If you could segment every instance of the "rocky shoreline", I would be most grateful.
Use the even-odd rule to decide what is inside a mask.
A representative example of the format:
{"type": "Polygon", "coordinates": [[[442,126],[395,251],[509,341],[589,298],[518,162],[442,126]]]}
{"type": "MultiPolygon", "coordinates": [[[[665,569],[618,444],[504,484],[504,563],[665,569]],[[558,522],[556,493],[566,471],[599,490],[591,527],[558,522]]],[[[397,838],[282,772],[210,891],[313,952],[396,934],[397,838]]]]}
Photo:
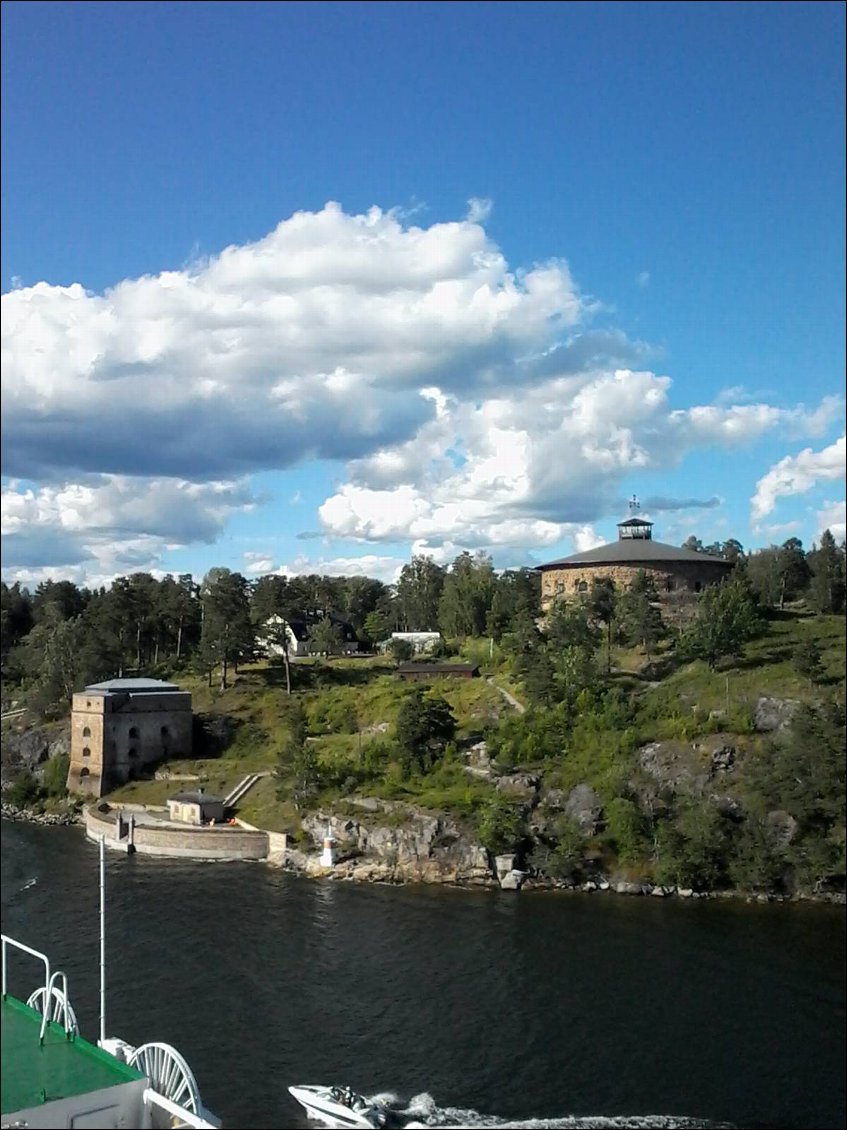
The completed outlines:
{"type": "MultiPolygon", "coordinates": [[[[539,877],[530,877],[520,888],[525,891],[581,894],[608,893],[627,896],[734,901],[743,901],[749,903],[792,903],[805,902],[817,904],[847,905],[847,896],[838,893],[812,894],[799,893],[790,895],[755,893],[736,891],[697,891],[690,889],[645,884],[613,883],[603,879],[581,883],[571,883],[539,877]]],[[[483,882],[435,880],[429,880],[403,874],[401,870],[372,861],[340,862],[330,869],[321,866],[317,857],[296,853],[281,865],[284,870],[305,878],[338,881],[364,882],[392,886],[407,886],[422,883],[452,887],[461,890],[484,889],[505,889],[492,878],[483,882]]]]}
{"type": "Polygon", "coordinates": [[[270,863],[300,877],[333,881],[363,882],[393,886],[404,886],[420,884],[448,886],[460,890],[478,889],[583,894],[611,893],[619,896],[737,901],[752,903],[807,903],[847,906],[847,895],[837,892],[780,894],[731,890],[699,891],[687,888],[625,881],[614,882],[601,876],[582,882],[552,879],[540,874],[525,872],[519,885],[513,886],[502,882],[502,877],[490,868],[485,875],[435,876],[425,870],[386,863],[376,858],[339,858],[332,868],[321,865],[320,856],[290,848],[283,859],[270,859],[270,863]]]}
{"type": "Polygon", "coordinates": [[[79,825],[83,822],[81,813],[77,811],[55,812],[37,812],[30,809],[18,807],[4,800],[0,806],[0,815],[3,819],[47,826],[66,826],[79,825]]]}
{"type": "Polygon", "coordinates": [[[589,894],[609,893],[631,897],[740,900],[751,902],[807,902],[846,905],[845,895],[840,892],[797,893],[789,895],[738,891],[703,891],[630,879],[598,871],[569,879],[555,879],[533,868],[523,869],[519,857],[511,853],[497,855],[468,840],[450,817],[430,813],[405,803],[380,801],[375,798],[357,798],[353,806],[361,811],[347,817],[326,811],[304,817],[302,823],[312,845],[319,845],[327,835],[333,841],[337,860],[331,868],[323,865],[317,852],[290,846],[269,861],[297,875],[334,881],[354,881],[398,885],[425,883],[465,889],[582,893],[589,894]]]}
{"type": "MultiPolygon", "coordinates": [[[[737,891],[705,891],[619,879],[599,873],[584,880],[554,879],[534,870],[519,870],[515,855],[493,855],[464,839],[450,819],[416,811],[405,816],[417,817],[427,844],[416,842],[421,835],[421,828],[390,828],[380,824],[363,827],[358,821],[324,812],[304,819],[304,826],[317,844],[328,830],[340,850],[332,867],[323,866],[318,852],[292,847],[268,857],[269,864],[304,878],[401,886],[420,884],[448,886],[460,890],[499,890],[585,894],[612,894],[629,897],[640,897],[746,901],[750,903],[802,903],[847,905],[847,896],[840,892],[779,894],[737,891]]],[[[83,813],[72,811],[57,813],[38,812],[3,801],[0,807],[2,819],[44,826],[83,826],[83,813]]]]}

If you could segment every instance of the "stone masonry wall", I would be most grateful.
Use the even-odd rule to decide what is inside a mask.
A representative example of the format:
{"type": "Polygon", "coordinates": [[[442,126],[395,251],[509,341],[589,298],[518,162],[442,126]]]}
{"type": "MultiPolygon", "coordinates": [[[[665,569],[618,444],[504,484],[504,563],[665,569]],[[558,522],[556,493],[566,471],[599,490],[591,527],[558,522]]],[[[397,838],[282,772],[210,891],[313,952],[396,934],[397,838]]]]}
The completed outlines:
{"type": "MultiPolygon", "coordinates": [[[[199,859],[238,860],[264,860],[268,854],[268,836],[264,831],[225,826],[211,828],[179,827],[163,823],[159,825],[136,824],[133,830],[132,845],[136,851],[142,854],[199,859]]],[[[124,835],[118,839],[117,811],[113,810],[103,815],[93,808],[85,812],[86,835],[95,840],[104,835],[106,846],[126,851],[128,846],[127,830],[130,813],[126,813],[123,818],[124,835]]]]}
{"type": "Polygon", "coordinates": [[[546,569],[542,574],[541,583],[542,608],[546,609],[555,599],[573,599],[589,593],[594,579],[611,579],[619,590],[627,589],[641,569],[653,579],[661,602],[679,606],[684,603],[686,596],[691,603],[698,592],[708,585],[718,582],[729,573],[730,568],[708,562],[681,562],[622,564],[598,564],[546,569]]]}

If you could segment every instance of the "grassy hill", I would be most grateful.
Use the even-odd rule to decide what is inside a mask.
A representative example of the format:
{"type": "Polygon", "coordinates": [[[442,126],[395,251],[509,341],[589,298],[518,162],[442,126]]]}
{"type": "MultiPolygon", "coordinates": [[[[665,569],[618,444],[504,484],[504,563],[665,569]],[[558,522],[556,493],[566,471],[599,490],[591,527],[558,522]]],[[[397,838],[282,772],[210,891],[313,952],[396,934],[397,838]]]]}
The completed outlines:
{"type": "MultiPolygon", "coordinates": [[[[346,786],[358,784],[359,771],[373,746],[384,746],[392,734],[401,704],[412,688],[397,677],[394,664],[382,659],[301,660],[293,664],[293,698],[302,704],[307,714],[309,739],[314,745],[325,783],[321,802],[341,801],[346,786]]],[[[213,730],[216,718],[225,721],[231,737],[220,756],[168,762],[171,775],[196,774],[207,790],[224,795],[247,774],[273,770],[289,731],[288,717],[291,707],[281,665],[260,663],[241,668],[230,688],[222,692],[195,677],[179,678],[180,685],[191,691],[195,713],[213,730]]],[[[499,691],[484,678],[466,679],[438,678],[427,684],[433,694],[441,695],[449,704],[458,722],[456,741],[461,747],[480,739],[508,707],[499,691]]],[[[292,804],[276,798],[276,780],[266,778],[252,789],[238,811],[241,818],[271,830],[295,832],[300,823],[292,804]]],[[[452,779],[472,796],[490,791],[473,784],[456,762],[453,771],[442,769],[439,788],[432,783],[369,780],[368,792],[410,797],[450,808],[452,779]]],[[[138,780],[113,791],[110,800],[162,805],[175,788],[173,780],[138,780]]]]}
{"type": "MultiPolygon", "coordinates": [[[[425,694],[445,700],[457,722],[453,738],[430,758],[413,756],[399,739],[398,724],[420,687],[400,681],[394,663],[384,658],[310,659],[293,663],[293,695],[286,694],[283,666],[259,662],[239,670],[225,692],[186,671],[157,670],[192,692],[195,715],[194,757],[161,765],[157,776],[128,783],[111,794],[110,801],[162,805],[178,789],[198,786],[225,797],[247,774],[264,774],[239,804],[238,815],[250,823],[311,843],[303,824],[336,816],[342,827],[367,828],[362,843],[388,874],[394,865],[368,844],[405,842],[412,873],[422,857],[438,869],[433,850],[473,861],[481,843],[490,853],[516,853],[524,869],[566,885],[607,878],[610,884],[810,894],[843,892],[845,873],[844,691],[846,630],[841,617],[816,615],[797,607],[771,615],[738,660],[711,669],[704,661],[686,662],[669,641],[654,649],[648,661],[640,648],[613,648],[607,675],[605,652],[597,656],[597,674],[568,688],[566,667],[554,668],[554,687],[567,692],[543,708],[531,702],[538,689],[522,683],[516,658],[485,638],[462,641],[456,658],[480,665],[480,679],[432,678],[425,694]],[[820,669],[809,678],[798,671],[797,651],[811,642],[820,656],[820,669]],[[306,740],[290,741],[299,729],[306,740]],[[304,793],[304,763],[310,776],[304,793]]],[[[67,726],[57,724],[64,738],[18,717],[4,722],[4,775],[12,776],[12,803],[40,810],[61,808],[68,754],[54,755],[42,765],[39,749],[67,747],[67,726]],[[28,758],[31,771],[17,769],[7,754],[16,741],[28,758]]]]}
{"type": "MultiPolygon", "coordinates": [[[[294,664],[294,696],[286,695],[282,666],[258,663],[239,671],[232,686],[223,693],[196,678],[178,679],[193,695],[194,707],[208,729],[225,722],[226,747],[217,755],[168,764],[171,774],[196,774],[207,790],[225,795],[245,774],[274,770],[288,734],[292,698],[305,707],[310,742],[316,752],[322,783],[318,804],[339,807],[354,793],[414,801],[417,805],[466,818],[473,826],[497,796],[494,781],[469,775],[461,752],[485,736],[496,735],[501,719],[516,714],[490,680],[522,697],[522,687],[512,674],[510,659],[485,639],[465,642],[461,657],[482,664],[483,678],[468,680],[436,679],[429,686],[450,704],[458,723],[455,746],[429,774],[405,777],[392,757],[391,743],[398,712],[411,687],[398,679],[393,664],[383,659],[303,660],[294,664]]],[[[845,626],[839,617],[813,616],[798,610],[774,615],[761,638],[747,645],[742,661],[713,672],[701,661],[675,668],[667,651],[647,662],[638,649],[617,649],[613,654],[612,686],[619,688],[628,704],[626,717],[589,710],[576,719],[560,752],[525,740],[511,743],[509,755],[500,750],[501,768],[540,773],[549,787],[569,789],[584,781],[609,803],[639,775],[634,750],[652,741],[695,743],[717,733],[737,746],[742,755],[761,755],[771,738],[755,733],[754,718],[758,701],[764,697],[814,704],[841,693],[845,675],[845,626]],[[822,653],[823,675],[814,684],[798,675],[791,661],[795,648],[812,639],[822,653]]],[[[297,832],[300,816],[272,776],[261,781],[246,797],[238,813],[246,820],[269,829],[297,832]]],[[[135,781],[112,793],[115,800],[162,804],[174,789],[173,780],[135,781]]],[[[524,734],[524,720],[515,718],[512,728],[524,734]]]]}

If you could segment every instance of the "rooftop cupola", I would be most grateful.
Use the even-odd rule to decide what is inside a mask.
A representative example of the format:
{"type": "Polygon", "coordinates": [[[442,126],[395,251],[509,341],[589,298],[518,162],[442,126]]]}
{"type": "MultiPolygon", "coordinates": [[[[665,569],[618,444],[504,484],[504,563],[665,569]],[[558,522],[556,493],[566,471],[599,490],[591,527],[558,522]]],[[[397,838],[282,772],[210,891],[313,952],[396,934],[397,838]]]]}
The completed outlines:
{"type": "Polygon", "coordinates": [[[634,494],[628,504],[630,516],[626,519],[617,524],[619,533],[619,540],[637,539],[644,540],[652,540],[652,533],[653,523],[639,517],[640,503],[634,494]]]}

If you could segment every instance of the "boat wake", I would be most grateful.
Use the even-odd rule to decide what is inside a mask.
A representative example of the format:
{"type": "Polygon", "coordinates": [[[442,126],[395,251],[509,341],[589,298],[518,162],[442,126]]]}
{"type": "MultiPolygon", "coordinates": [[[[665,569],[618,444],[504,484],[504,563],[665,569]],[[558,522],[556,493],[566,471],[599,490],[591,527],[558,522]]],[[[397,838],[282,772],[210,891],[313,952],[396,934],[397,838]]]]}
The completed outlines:
{"type": "Polygon", "coordinates": [[[432,1096],[425,1092],[415,1096],[406,1104],[393,1093],[383,1092],[369,1097],[370,1102],[379,1103],[390,1109],[397,1119],[396,1125],[407,1130],[416,1127],[449,1127],[464,1128],[491,1127],[500,1130],[602,1130],[629,1128],[645,1130],[696,1130],[716,1130],[720,1128],[731,1128],[733,1124],[675,1115],[599,1116],[567,1116],[556,1118],[511,1119],[482,1113],[475,1110],[452,1107],[439,1107],[432,1096]]]}

